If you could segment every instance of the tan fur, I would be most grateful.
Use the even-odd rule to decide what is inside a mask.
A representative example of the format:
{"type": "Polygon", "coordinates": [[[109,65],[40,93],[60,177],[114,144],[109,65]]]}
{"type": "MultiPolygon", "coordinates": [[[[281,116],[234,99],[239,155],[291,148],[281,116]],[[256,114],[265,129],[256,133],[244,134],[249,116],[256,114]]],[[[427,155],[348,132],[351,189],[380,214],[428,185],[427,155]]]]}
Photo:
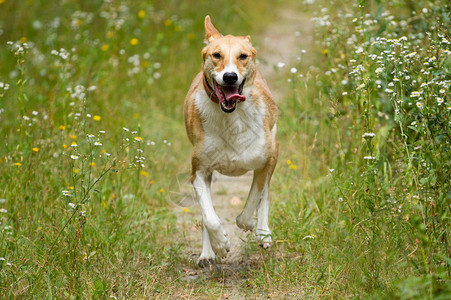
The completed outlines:
{"type": "MultiPolygon", "coordinates": [[[[222,36],[212,24],[209,15],[205,19],[206,45],[202,50],[202,70],[193,81],[185,99],[184,108],[185,125],[188,137],[193,145],[191,181],[195,183],[199,171],[200,173],[199,186],[209,186],[213,170],[222,171],[217,159],[211,157],[212,151],[208,152],[208,144],[218,138],[215,130],[233,119],[230,115],[239,113],[234,111],[229,114],[220,111],[219,103],[214,103],[209,99],[204,87],[204,75],[209,85],[214,88],[214,77],[222,71],[229,72],[227,68],[231,68],[238,71],[240,77],[245,79],[243,91],[247,93],[245,103],[238,103],[237,110],[248,108],[252,111],[240,111],[240,116],[252,124],[246,123],[260,133],[255,135],[258,140],[254,150],[243,149],[244,155],[253,161],[249,164],[244,160],[242,165],[235,165],[235,171],[228,169],[224,172],[239,174],[249,170],[245,165],[254,166],[254,179],[247,203],[242,213],[237,218],[237,225],[247,231],[256,227],[251,218],[258,205],[258,224],[264,229],[257,229],[257,238],[265,249],[272,245],[271,237],[262,237],[266,233],[271,233],[267,224],[269,182],[275,167],[278,155],[278,142],[275,136],[276,124],[278,111],[276,104],[266,83],[257,69],[256,62],[257,51],[252,47],[250,36],[243,37],[230,35],[222,36]],[[265,203],[260,205],[259,199],[265,199],[265,203]],[[256,112],[261,113],[259,117],[251,114],[256,112]],[[215,134],[211,136],[206,133],[215,134]]],[[[224,256],[224,250],[228,251],[227,240],[218,228],[217,216],[211,211],[209,199],[205,194],[205,190],[196,190],[203,211],[204,231],[203,235],[204,245],[201,256],[198,262],[200,266],[214,259],[214,253],[224,256]]],[[[227,155],[227,150],[217,148],[221,155],[225,155],[225,160],[234,155],[241,155],[234,153],[227,155]]],[[[234,165],[235,160],[229,162],[234,165]]],[[[248,130],[246,134],[253,133],[248,130]]]]}
{"type": "Polygon", "coordinates": [[[197,91],[203,88],[202,83],[203,72],[199,72],[193,81],[186,97],[184,105],[184,115],[185,125],[188,137],[190,141],[194,146],[192,158],[192,165],[191,182],[195,181],[195,173],[198,168],[199,163],[198,160],[200,150],[203,145],[204,134],[199,113],[193,100],[197,91]]]}

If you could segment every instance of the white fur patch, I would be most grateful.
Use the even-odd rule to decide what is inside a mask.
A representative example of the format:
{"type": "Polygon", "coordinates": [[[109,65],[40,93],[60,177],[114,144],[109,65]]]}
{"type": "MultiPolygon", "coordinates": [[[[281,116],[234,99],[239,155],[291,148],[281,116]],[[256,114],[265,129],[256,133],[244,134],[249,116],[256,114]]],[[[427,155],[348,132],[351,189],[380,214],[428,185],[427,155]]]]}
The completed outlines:
{"type": "Polygon", "coordinates": [[[215,74],[214,77],[216,82],[222,86],[227,85],[224,81],[223,78],[225,73],[234,73],[238,75],[237,85],[241,85],[244,79],[243,75],[241,74],[240,73],[237,67],[233,62],[232,64],[232,53],[230,56],[230,62],[222,71],[215,74]]]}
{"type": "Polygon", "coordinates": [[[243,175],[246,171],[262,168],[266,160],[266,138],[263,126],[263,120],[265,115],[266,107],[262,103],[258,108],[253,102],[249,89],[245,89],[242,94],[246,96],[246,101],[238,103],[235,111],[231,113],[226,113],[221,110],[218,104],[211,101],[203,91],[197,92],[195,102],[200,112],[203,127],[205,132],[205,136],[202,162],[204,166],[212,171],[215,170],[225,175],[234,176],[243,175]]]}

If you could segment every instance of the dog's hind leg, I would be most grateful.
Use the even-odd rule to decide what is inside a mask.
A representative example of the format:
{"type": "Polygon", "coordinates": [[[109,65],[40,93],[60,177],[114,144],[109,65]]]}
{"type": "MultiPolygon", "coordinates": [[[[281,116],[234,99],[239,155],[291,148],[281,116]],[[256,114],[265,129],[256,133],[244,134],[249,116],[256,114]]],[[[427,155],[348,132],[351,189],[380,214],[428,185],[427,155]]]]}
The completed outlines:
{"type": "Polygon", "coordinates": [[[202,212],[203,224],[203,249],[198,261],[199,266],[203,267],[214,261],[216,255],[225,258],[230,249],[230,244],[225,231],[222,226],[219,218],[215,212],[211,199],[210,187],[212,174],[201,171],[196,171],[194,176],[193,184],[197,197],[202,212]]]}
{"type": "Polygon", "coordinates": [[[268,216],[269,212],[269,179],[268,182],[264,187],[261,200],[258,206],[257,215],[257,219],[256,238],[262,247],[266,249],[272,246],[272,242],[271,231],[269,228],[268,216]]]}
{"type": "Polygon", "coordinates": [[[268,223],[269,197],[269,188],[270,180],[276,164],[276,159],[270,158],[264,168],[259,170],[255,170],[251,189],[249,194],[248,199],[242,212],[236,219],[237,225],[244,230],[253,230],[255,227],[255,222],[253,218],[254,214],[258,206],[257,221],[257,226],[256,231],[257,241],[259,241],[264,248],[270,247],[272,243],[271,234],[268,223]]]}
{"type": "Polygon", "coordinates": [[[262,176],[261,170],[255,170],[254,173],[253,180],[249,194],[244,208],[242,212],[237,216],[236,221],[237,226],[246,231],[250,231],[254,230],[255,226],[254,215],[256,209],[261,199],[262,190],[257,187],[258,178],[262,176]]]}

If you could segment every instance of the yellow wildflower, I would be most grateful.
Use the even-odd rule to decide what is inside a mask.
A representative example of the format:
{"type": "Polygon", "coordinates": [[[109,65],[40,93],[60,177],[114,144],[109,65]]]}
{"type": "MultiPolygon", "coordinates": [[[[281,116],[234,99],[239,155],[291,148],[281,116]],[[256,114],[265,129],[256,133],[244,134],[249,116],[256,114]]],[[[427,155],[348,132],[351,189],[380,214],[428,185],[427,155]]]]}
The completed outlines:
{"type": "Polygon", "coordinates": [[[38,152],[39,150],[39,148],[35,147],[33,147],[32,150],[34,152],[38,152]]]}
{"type": "Polygon", "coordinates": [[[164,25],[168,27],[172,25],[172,23],[173,23],[171,19],[166,19],[164,23],[164,25]]]}
{"type": "Polygon", "coordinates": [[[109,45],[108,44],[104,44],[101,46],[101,50],[105,52],[109,50],[109,45]]]}
{"type": "Polygon", "coordinates": [[[141,170],[140,173],[142,176],[147,177],[148,176],[148,172],[147,172],[143,170],[141,170]]]}
{"type": "Polygon", "coordinates": [[[93,118],[95,121],[100,121],[101,120],[101,116],[97,115],[94,115],[93,118]]]}
{"type": "Polygon", "coordinates": [[[139,42],[140,41],[136,38],[132,38],[130,41],[130,44],[134,46],[138,44],[139,42]]]}
{"type": "Polygon", "coordinates": [[[189,41],[190,40],[194,40],[195,38],[195,34],[191,32],[192,33],[189,33],[187,37],[189,41]]]}
{"type": "Polygon", "coordinates": [[[146,16],[146,11],[142,9],[140,11],[139,9],[137,16],[142,19],[146,16]]]}

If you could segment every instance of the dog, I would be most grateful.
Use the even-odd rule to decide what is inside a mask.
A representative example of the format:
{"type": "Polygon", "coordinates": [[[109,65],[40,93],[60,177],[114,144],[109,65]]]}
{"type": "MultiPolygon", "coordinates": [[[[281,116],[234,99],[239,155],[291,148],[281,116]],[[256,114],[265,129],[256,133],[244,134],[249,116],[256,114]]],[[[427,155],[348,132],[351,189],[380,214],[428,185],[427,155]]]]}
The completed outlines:
{"type": "Polygon", "coordinates": [[[193,80],[184,102],[184,119],[188,137],[193,146],[191,165],[191,181],[202,212],[203,228],[202,235],[203,245],[201,254],[197,262],[201,268],[215,263],[216,257],[225,258],[230,249],[230,243],[212,204],[210,188],[213,170],[228,176],[239,176],[253,169],[253,179],[248,198],[243,210],[236,218],[236,224],[245,231],[255,230],[257,240],[264,249],[272,246],[271,232],[268,222],[270,180],[277,162],[278,152],[278,142],[276,136],[277,106],[267,85],[257,68],[256,56],[257,52],[252,45],[250,36],[221,35],[212,23],[210,17],[205,16],[205,46],[202,51],[202,69],[193,80]],[[257,211],[257,221],[253,220],[255,211],[257,211]]]}

